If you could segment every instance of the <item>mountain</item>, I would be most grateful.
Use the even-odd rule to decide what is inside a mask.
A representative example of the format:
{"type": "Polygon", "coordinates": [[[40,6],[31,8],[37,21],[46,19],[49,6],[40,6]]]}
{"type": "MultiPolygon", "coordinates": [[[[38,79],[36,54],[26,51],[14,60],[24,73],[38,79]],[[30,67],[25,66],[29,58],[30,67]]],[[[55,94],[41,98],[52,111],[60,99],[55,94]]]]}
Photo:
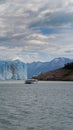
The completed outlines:
{"type": "Polygon", "coordinates": [[[41,74],[40,73],[49,71],[53,70],[64,67],[65,64],[68,63],[72,62],[73,60],[68,58],[60,57],[58,58],[56,58],[52,60],[49,62],[37,62],[27,63],[27,74],[28,78],[30,78],[34,76],[41,74]]]}
{"type": "Polygon", "coordinates": [[[10,80],[8,79],[16,80],[25,79],[27,77],[27,73],[26,64],[18,60],[14,60],[16,61],[0,61],[0,80],[10,80]]]}
{"type": "Polygon", "coordinates": [[[69,63],[64,67],[53,71],[41,73],[41,74],[33,78],[40,80],[47,81],[73,81],[73,62],[71,63],[69,63]]]}

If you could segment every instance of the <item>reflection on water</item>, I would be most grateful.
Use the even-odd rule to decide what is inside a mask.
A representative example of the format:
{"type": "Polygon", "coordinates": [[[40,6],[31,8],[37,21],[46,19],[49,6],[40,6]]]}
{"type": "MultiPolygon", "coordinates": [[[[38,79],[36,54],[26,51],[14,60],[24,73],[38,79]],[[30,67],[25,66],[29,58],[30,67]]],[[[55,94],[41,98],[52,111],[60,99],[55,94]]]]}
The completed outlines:
{"type": "Polygon", "coordinates": [[[36,84],[24,84],[24,81],[20,81],[16,82],[8,81],[10,82],[0,82],[0,130],[73,130],[73,83],[71,82],[40,82],[36,84]]]}

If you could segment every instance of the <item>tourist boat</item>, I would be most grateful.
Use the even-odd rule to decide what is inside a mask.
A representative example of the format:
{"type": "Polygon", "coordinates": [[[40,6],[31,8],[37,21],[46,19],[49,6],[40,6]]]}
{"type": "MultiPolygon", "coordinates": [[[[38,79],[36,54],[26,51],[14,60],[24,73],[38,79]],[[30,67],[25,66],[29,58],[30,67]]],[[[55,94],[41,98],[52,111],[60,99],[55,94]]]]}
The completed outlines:
{"type": "Polygon", "coordinates": [[[27,79],[26,81],[25,79],[25,84],[30,84],[37,83],[37,80],[35,79],[27,79]]]}

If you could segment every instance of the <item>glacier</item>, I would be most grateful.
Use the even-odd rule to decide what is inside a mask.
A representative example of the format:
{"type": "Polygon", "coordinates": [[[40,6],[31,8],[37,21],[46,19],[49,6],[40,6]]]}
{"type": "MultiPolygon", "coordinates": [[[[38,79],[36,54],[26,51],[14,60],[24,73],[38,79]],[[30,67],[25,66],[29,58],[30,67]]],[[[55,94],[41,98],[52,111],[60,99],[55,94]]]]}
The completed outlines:
{"type": "Polygon", "coordinates": [[[0,80],[16,80],[27,79],[27,65],[19,60],[15,60],[13,61],[0,61],[0,80]]]}

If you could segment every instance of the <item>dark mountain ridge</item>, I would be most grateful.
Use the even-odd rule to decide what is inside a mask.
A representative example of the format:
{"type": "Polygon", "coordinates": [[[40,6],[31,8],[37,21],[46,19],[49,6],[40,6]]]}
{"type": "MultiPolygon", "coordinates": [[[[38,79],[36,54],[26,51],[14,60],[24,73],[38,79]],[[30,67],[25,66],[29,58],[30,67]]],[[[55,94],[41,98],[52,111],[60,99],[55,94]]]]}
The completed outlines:
{"type": "Polygon", "coordinates": [[[64,64],[66,65],[64,67],[53,71],[42,73],[39,75],[33,78],[40,80],[53,81],[73,81],[73,62],[71,63],[64,64]]]}

